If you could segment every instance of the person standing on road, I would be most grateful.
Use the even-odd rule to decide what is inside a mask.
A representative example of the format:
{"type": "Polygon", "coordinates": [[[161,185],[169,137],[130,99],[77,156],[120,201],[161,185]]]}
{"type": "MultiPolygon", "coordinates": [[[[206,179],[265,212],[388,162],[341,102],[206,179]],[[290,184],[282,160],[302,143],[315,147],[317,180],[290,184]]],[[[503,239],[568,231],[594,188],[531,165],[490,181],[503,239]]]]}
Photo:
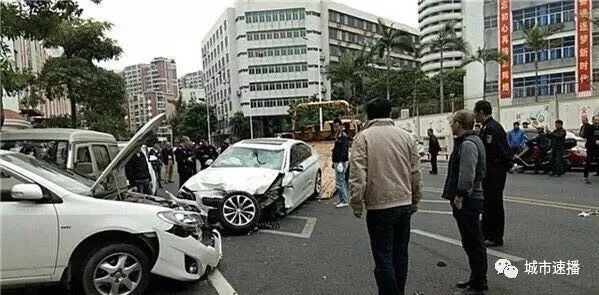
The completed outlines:
{"type": "Polygon", "coordinates": [[[348,206],[348,198],[346,174],[347,167],[347,163],[349,159],[349,138],[340,119],[336,118],[333,122],[333,125],[335,133],[335,141],[332,153],[332,168],[335,170],[336,186],[339,198],[339,202],[335,204],[335,208],[343,208],[348,206]]]}
{"type": "Polygon", "coordinates": [[[585,147],[587,151],[587,155],[584,172],[584,177],[583,181],[587,184],[590,184],[589,175],[592,168],[592,163],[597,160],[596,169],[596,176],[599,176],[599,115],[595,115],[592,119],[593,121],[593,125],[589,124],[587,117],[583,118],[583,125],[581,128],[580,136],[586,139],[585,147]]]}
{"type": "Polygon", "coordinates": [[[163,188],[162,181],[161,171],[162,169],[161,154],[160,147],[158,142],[156,142],[153,147],[154,148],[150,149],[148,154],[150,162],[154,171],[155,171],[157,182],[159,188],[163,188]]]}
{"type": "Polygon", "coordinates": [[[501,124],[492,118],[492,105],[487,101],[478,101],[475,105],[474,111],[477,122],[482,123],[482,127],[479,134],[485,148],[486,160],[486,172],[483,184],[484,207],[482,221],[483,237],[484,235],[486,247],[495,247],[504,245],[504,233],[505,221],[503,199],[503,191],[506,183],[507,173],[514,173],[514,169],[511,161],[512,155],[506,141],[506,134],[501,124]]]}
{"type": "Polygon", "coordinates": [[[198,145],[197,152],[197,158],[200,163],[200,169],[203,170],[207,168],[208,167],[206,164],[207,161],[210,157],[210,152],[208,147],[203,140],[200,140],[198,145]]]}
{"type": "Polygon", "coordinates": [[[518,154],[521,152],[525,145],[527,137],[526,133],[524,130],[520,129],[520,123],[516,121],[516,122],[513,123],[513,129],[507,133],[507,141],[510,148],[513,154],[518,154]]]}
{"type": "Polygon", "coordinates": [[[566,131],[563,127],[563,120],[556,120],[555,123],[556,130],[552,131],[550,135],[552,141],[551,162],[550,160],[552,171],[551,176],[555,176],[559,177],[564,174],[564,162],[563,155],[564,155],[566,131]]]}
{"type": "Polygon", "coordinates": [[[441,148],[438,140],[434,133],[433,129],[429,128],[427,131],[429,139],[429,150],[430,158],[432,169],[429,173],[433,175],[434,175],[438,174],[437,159],[438,153],[440,152],[441,148]]]}
{"type": "Polygon", "coordinates": [[[461,110],[456,113],[451,123],[451,127],[454,137],[454,148],[449,160],[448,171],[443,191],[442,197],[450,201],[461,238],[463,248],[467,255],[470,268],[470,276],[468,280],[457,284],[458,288],[466,289],[460,294],[480,294],[487,289],[487,256],[481,226],[480,215],[483,211],[483,189],[482,185],[486,170],[486,158],[484,146],[480,138],[472,129],[474,124],[474,114],[468,110],[461,110]]]}
{"type": "Polygon", "coordinates": [[[177,164],[177,169],[179,176],[179,188],[194,174],[196,161],[194,156],[194,152],[192,148],[192,143],[188,136],[183,136],[181,139],[181,146],[175,151],[175,155],[177,164]]]}
{"type": "Polygon", "coordinates": [[[174,153],[171,145],[168,141],[163,149],[162,148],[161,155],[162,161],[165,166],[165,174],[164,178],[166,183],[173,183],[172,178],[173,173],[174,157],[174,153]]]}
{"type": "Polygon", "coordinates": [[[230,138],[227,137],[224,141],[225,142],[221,145],[219,153],[222,154],[230,145],[230,138]]]}
{"type": "MultiPolygon", "coordinates": [[[[551,143],[549,138],[545,131],[545,127],[540,125],[536,127],[538,135],[530,141],[538,148],[534,150],[532,157],[534,162],[534,174],[538,174],[540,169],[542,169],[542,163],[546,156],[547,152],[550,148],[551,143]]],[[[544,172],[547,173],[547,169],[546,168],[544,172]]]]}
{"type": "Polygon", "coordinates": [[[404,295],[408,268],[408,247],[410,236],[410,225],[411,215],[417,211],[422,194],[422,177],[420,169],[420,158],[416,144],[411,135],[402,129],[395,126],[391,117],[391,103],[385,99],[379,99],[367,104],[366,111],[369,120],[364,129],[355,137],[350,154],[350,176],[349,187],[354,217],[361,218],[364,208],[366,209],[366,220],[375,266],[374,274],[378,287],[378,295],[404,295]]]}
{"type": "Polygon", "coordinates": [[[137,192],[145,194],[150,195],[152,194],[151,185],[151,178],[146,157],[144,153],[140,149],[127,163],[125,166],[125,173],[130,185],[137,188],[137,192]]]}

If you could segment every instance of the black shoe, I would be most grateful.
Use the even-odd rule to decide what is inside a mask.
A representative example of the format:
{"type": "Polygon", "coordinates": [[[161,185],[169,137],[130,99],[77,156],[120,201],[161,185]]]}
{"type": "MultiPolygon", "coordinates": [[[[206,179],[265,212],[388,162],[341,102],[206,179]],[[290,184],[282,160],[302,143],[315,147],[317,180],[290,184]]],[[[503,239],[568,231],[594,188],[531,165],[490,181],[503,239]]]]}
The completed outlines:
{"type": "MultiPolygon", "coordinates": [[[[458,282],[456,285],[457,288],[463,289],[474,286],[473,285],[473,283],[470,279],[469,281],[458,282]]],[[[480,285],[480,289],[478,286],[473,287],[474,289],[487,290],[488,290],[488,285],[487,283],[483,283],[481,287],[480,285]]]]}
{"type": "Polygon", "coordinates": [[[484,290],[471,287],[472,286],[468,286],[468,287],[460,291],[455,292],[452,294],[457,295],[484,295],[484,290]]]}
{"type": "Polygon", "coordinates": [[[429,174],[433,175],[437,175],[439,173],[435,171],[429,171],[429,174]]]}
{"type": "Polygon", "coordinates": [[[498,242],[495,241],[485,240],[484,243],[487,248],[497,247],[501,247],[503,246],[503,242],[502,241],[498,242]]]}

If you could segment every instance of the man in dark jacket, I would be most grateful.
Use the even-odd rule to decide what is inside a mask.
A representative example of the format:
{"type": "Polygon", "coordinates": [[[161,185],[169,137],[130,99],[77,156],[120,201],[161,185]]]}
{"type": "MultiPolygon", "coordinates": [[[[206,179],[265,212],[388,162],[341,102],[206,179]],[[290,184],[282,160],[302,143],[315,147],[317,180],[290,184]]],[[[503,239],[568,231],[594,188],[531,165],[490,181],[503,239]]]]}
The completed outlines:
{"type": "Polygon", "coordinates": [[[581,131],[580,136],[586,139],[585,147],[587,151],[587,155],[584,173],[584,181],[586,184],[590,184],[589,176],[592,166],[593,162],[597,161],[596,168],[596,174],[594,174],[599,176],[599,115],[595,115],[592,119],[593,121],[593,125],[589,124],[586,116],[583,120],[583,126],[581,127],[581,131]]]}
{"type": "Polygon", "coordinates": [[[141,193],[151,195],[151,178],[146,157],[140,150],[132,156],[125,166],[125,173],[130,185],[136,187],[138,192],[141,193]]]}
{"type": "Polygon", "coordinates": [[[207,168],[206,161],[211,158],[210,157],[210,152],[208,147],[205,143],[204,141],[200,140],[200,141],[197,148],[197,156],[196,154],[197,159],[200,163],[201,170],[203,170],[207,168]]]}
{"type": "Polygon", "coordinates": [[[439,142],[437,138],[434,134],[433,128],[429,128],[427,132],[428,133],[429,141],[429,150],[430,158],[432,169],[429,173],[433,175],[434,175],[438,174],[437,159],[438,154],[441,150],[439,142]]]}
{"type": "Polygon", "coordinates": [[[336,208],[348,207],[348,196],[346,174],[347,165],[349,158],[349,138],[340,119],[336,118],[333,122],[333,125],[335,133],[335,141],[332,153],[332,167],[335,171],[336,179],[336,187],[339,198],[339,202],[335,204],[336,208]]]}
{"type": "Polygon", "coordinates": [[[192,148],[192,143],[188,136],[183,136],[181,139],[181,147],[177,148],[175,154],[177,165],[177,169],[179,176],[179,188],[193,175],[196,168],[195,166],[196,164],[195,154],[192,148]]]}
{"type": "Polygon", "coordinates": [[[166,183],[172,183],[173,168],[174,162],[174,153],[171,145],[168,141],[163,149],[162,148],[161,155],[162,161],[165,166],[165,174],[164,178],[166,183]]]}
{"type": "Polygon", "coordinates": [[[487,247],[493,247],[502,246],[504,242],[503,240],[505,223],[503,200],[503,192],[505,185],[508,172],[513,174],[514,170],[511,161],[512,155],[507,143],[505,130],[500,123],[493,119],[491,104],[487,101],[478,101],[475,105],[474,111],[477,122],[482,123],[482,127],[479,134],[485,148],[486,160],[486,174],[483,183],[484,207],[484,211],[482,219],[482,225],[483,233],[487,247]]]}
{"type": "Polygon", "coordinates": [[[564,155],[566,131],[563,127],[563,120],[556,120],[555,123],[556,129],[550,133],[550,137],[552,141],[551,162],[550,160],[552,171],[551,176],[557,176],[559,177],[564,174],[564,166],[563,155],[564,155]]]}
{"type": "Polygon", "coordinates": [[[483,210],[483,181],[486,171],[486,158],[484,146],[481,140],[472,129],[474,124],[474,114],[466,109],[457,112],[451,123],[453,135],[457,136],[454,141],[454,149],[450,157],[447,177],[445,183],[442,197],[449,200],[453,210],[453,215],[456,221],[462,240],[462,245],[467,255],[471,272],[468,281],[458,283],[457,287],[465,289],[461,294],[480,294],[487,289],[487,256],[479,217],[483,210]]]}

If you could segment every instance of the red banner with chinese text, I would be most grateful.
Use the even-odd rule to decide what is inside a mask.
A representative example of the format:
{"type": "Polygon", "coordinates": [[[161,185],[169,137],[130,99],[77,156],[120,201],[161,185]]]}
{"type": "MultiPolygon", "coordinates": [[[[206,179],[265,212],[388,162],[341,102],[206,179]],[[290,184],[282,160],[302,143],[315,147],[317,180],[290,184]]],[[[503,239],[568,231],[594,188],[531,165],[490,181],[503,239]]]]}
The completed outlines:
{"type": "Polygon", "coordinates": [[[499,53],[505,56],[508,59],[500,65],[499,80],[499,94],[501,99],[508,99],[512,97],[512,52],[512,39],[511,35],[512,33],[511,10],[511,0],[498,0],[498,47],[499,53]]]}
{"type": "Polygon", "coordinates": [[[591,29],[591,0],[577,0],[576,3],[578,20],[576,25],[577,27],[576,34],[577,46],[577,71],[578,93],[591,92],[591,77],[592,69],[591,60],[592,54],[591,50],[592,46],[591,44],[592,40],[591,29]]]}

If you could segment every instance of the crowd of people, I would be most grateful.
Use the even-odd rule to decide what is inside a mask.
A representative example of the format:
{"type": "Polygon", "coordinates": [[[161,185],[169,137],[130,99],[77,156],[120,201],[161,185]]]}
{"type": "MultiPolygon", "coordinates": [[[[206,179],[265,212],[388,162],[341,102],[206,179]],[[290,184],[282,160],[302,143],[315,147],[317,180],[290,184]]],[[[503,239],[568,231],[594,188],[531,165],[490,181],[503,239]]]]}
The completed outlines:
{"type": "MultiPolygon", "coordinates": [[[[380,295],[404,293],[408,269],[408,249],[411,215],[417,211],[422,194],[422,176],[420,170],[420,159],[416,144],[408,133],[396,127],[390,117],[392,105],[386,100],[374,100],[366,106],[368,121],[363,131],[355,136],[346,164],[345,135],[342,128],[338,129],[333,154],[333,168],[336,172],[340,205],[345,203],[343,170],[350,166],[349,181],[349,197],[354,216],[359,219],[366,210],[366,222],[375,264],[374,273],[380,295]]],[[[455,294],[481,294],[489,288],[487,281],[487,248],[504,246],[505,220],[503,196],[507,175],[515,172],[514,157],[523,151],[526,147],[528,122],[523,123],[524,130],[520,129],[520,123],[515,122],[512,130],[506,133],[502,125],[492,117],[492,105],[487,101],[478,101],[473,111],[463,110],[456,112],[450,124],[454,139],[454,147],[449,159],[448,171],[441,197],[448,200],[460,234],[463,248],[467,255],[470,272],[468,279],[455,285],[461,290],[455,294]]],[[[539,135],[534,140],[551,146],[552,151],[551,162],[552,175],[559,176],[563,173],[563,156],[566,133],[561,120],[557,120],[553,131],[545,133],[545,128],[538,128],[539,135]]],[[[593,118],[593,124],[584,121],[579,135],[585,138],[588,158],[585,170],[585,182],[587,182],[592,160],[599,156],[599,114],[593,118]]],[[[436,157],[440,149],[433,130],[428,130],[431,159],[436,157]]],[[[432,169],[431,174],[437,174],[436,161],[431,161],[432,169]]]]}
{"type": "Polygon", "coordinates": [[[213,145],[201,140],[195,143],[187,136],[182,136],[179,142],[176,142],[174,147],[168,142],[162,144],[157,142],[148,150],[145,146],[132,157],[126,165],[125,170],[127,178],[131,187],[135,187],[137,191],[142,193],[151,194],[150,188],[151,178],[149,168],[147,164],[149,162],[155,173],[158,187],[162,188],[164,183],[173,183],[173,177],[175,166],[178,174],[178,186],[179,188],[190,178],[198,172],[198,165],[200,170],[206,169],[209,165],[209,160],[215,160],[219,154],[225,151],[230,146],[230,138],[225,139],[224,143],[218,149],[213,145]]]}

